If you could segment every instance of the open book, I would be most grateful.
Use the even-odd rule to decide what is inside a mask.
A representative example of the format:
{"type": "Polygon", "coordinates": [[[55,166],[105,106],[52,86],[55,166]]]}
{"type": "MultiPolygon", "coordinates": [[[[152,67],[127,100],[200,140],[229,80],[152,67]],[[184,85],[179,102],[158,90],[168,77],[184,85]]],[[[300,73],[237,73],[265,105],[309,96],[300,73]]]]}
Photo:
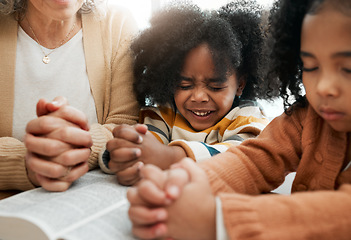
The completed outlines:
{"type": "Polygon", "coordinates": [[[90,240],[109,240],[113,239],[120,240],[130,240],[135,239],[131,232],[131,223],[128,217],[127,211],[129,206],[126,197],[127,187],[119,186],[114,175],[108,175],[103,173],[99,170],[95,170],[87,173],[73,184],[70,189],[65,192],[48,192],[41,188],[36,189],[18,194],[0,201],[0,240],[90,240]]]}

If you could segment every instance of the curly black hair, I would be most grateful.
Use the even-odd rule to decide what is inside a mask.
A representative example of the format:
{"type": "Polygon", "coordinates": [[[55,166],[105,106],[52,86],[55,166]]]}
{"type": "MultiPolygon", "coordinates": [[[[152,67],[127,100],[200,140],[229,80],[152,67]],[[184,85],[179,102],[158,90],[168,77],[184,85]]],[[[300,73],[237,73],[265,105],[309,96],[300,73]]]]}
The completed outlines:
{"type": "Polygon", "coordinates": [[[275,2],[270,12],[268,33],[269,37],[267,42],[267,46],[269,59],[267,70],[267,80],[268,86],[267,94],[269,97],[278,96],[282,97],[284,101],[284,112],[290,115],[295,107],[305,107],[308,103],[306,99],[302,82],[302,73],[303,65],[300,56],[300,49],[301,31],[303,20],[306,14],[316,14],[322,8],[325,3],[329,2],[332,6],[341,11],[351,10],[351,2],[348,0],[281,0],[275,2]]]}
{"type": "Polygon", "coordinates": [[[253,99],[266,97],[260,86],[262,79],[261,65],[264,42],[264,36],[261,24],[261,7],[253,0],[242,0],[227,4],[216,11],[201,10],[196,4],[173,4],[154,14],[150,21],[150,27],[141,32],[132,42],[131,49],[134,56],[134,71],[135,79],[134,88],[139,103],[143,106],[150,104],[162,105],[169,104],[174,105],[174,94],[180,81],[180,74],[187,54],[194,48],[203,43],[208,43],[215,65],[215,70],[219,77],[227,76],[228,72],[236,72],[238,79],[242,77],[247,81],[241,99],[253,99]]]}

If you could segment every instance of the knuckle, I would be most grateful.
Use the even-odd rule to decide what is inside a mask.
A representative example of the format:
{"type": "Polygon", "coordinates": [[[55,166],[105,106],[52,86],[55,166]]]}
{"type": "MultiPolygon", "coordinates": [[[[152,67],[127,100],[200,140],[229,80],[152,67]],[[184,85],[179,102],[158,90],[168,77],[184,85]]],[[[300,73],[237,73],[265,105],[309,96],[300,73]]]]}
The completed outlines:
{"type": "Polygon", "coordinates": [[[89,147],[93,146],[93,142],[92,137],[89,132],[85,132],[86,134],[86,135],[83,139],[87,140],[86,141],[86,142],[85,146],[89,146],[89,147]]]}
{"type": "Polygon", "coordinates": [[[69,174],[65,177],[65,181],[68,182],[72,183],[74,181],[80,177],[78,175],[78,177],[73,174],[69,174]]]}
{"type": "Polygon", "coordinates": [[[68,105],[63,107],[62,106],[59,110],[59,114],[60,112],[61,116],[65,117],[69,117],[70,116],[70,112],[72,107],[68,105]]]}
{"type": "Polygon", "coordinates": [[[53,124],[53,118],[49,116],[45,116],[47,115],[40,117],[40,121],[38,121],[38,124],[39,128],[45,131],[49,129],[48,125],[49,126],[52,126],[53,124]]]}
{"type": "Polygon", "coordinates": [[[89,165],[87,161],[84,162],[79,165],[79,166],[81,173],[81,175],[79,177],[83,175],[87,172],[89,171],[89,165]]]}
{"type": "Polygon", "coordinates": [[[115,172],[117,172],[121,171],[121,165],[115,162],[111,161],[108,163],[108,165],[110,169],[111,170],[115,172]]]}
{"type": "Polygon", "coordinates": [[[119,125],[115,127],[112,132],[114,137],[116,137],[116,136],[118,133],[121,127],[121,125],[119,125]]]}
{"type": "Polygon", "coordinates": [[[50,178],[57,178],[62,177],[62,176],[65,171],[64,167],[61,165],[59,165],[55,164],[55,165],[51,167],[47,170],[47,174],[48,174],[50,178]]]}
{"type": "Polygon", "coordinates": [[[118,136],[120,132],[124,130],[128,125],[126,124],[121,124],[117,126],[116,126],[113,131],[113,134],[116,138],[118,136]]]}
{"type": "Polygon", "coordinates": [[[81,176],[73,172],[69,172],[71,173],[69,174],[64,178],[65,180],[65,182],[69,182],[71,183],[78,179],[78,178],[81,176]]]}
{"type": "Polygon", "coordinates": [[[64,127],[60,128],[59,132],[58,135],[59,133],[59,138],[63,140],[68,139],[71,137],[71,133],[70,128],[66,126],[67,127],[64,127]]]}
{"type": "Polygon", "coordinates": [[[26,135],[25,133],[24,139],[24,143],[27,149],[31,149],[32,147],[33,137],[32,135],[27,133],[26,135]]]}
{"type": "Polygon", "coordinates": [[[75,157],[73,153],[71,152],[73,151],[67,151],[61,155],[61,158],[60,163],[63,165],[67,166],[72,165],[72,163],[75,159],[75,157]]]}
{"type": "Polygon", "coordinates": [[[117,161],[118,162],[120,158],[120,151],[116,150],[114,150],[110,152],[110,159],[113,161],[117,161]]]}
{"type": "Polygon", "coordinates": [[[110,153],[115,147],[117,138],[116,140],[115,138],[110,140],[106,143],[106,148],[110,153]]]}
{"type": "Polygon", "coordinates": [[[34,170],[36,165],[35,166],[35,161],[32,157],[28,156],[26,159],[26,165],[29,169],[34,170]]]}
{"type": "Polygon", "coordinates": [[[86,148],[82,150],[81,150],[83,155],[83,159],[88,160],[91,154],[91,152],[90,148],[86,148]]]}
{"type": "Polygon", "coordinates": [[[55,141],[48,141],[42,146],[43,148],[43,152],[48,155],[50,155],[50,156],[55,154],[57,149],[61,146],[58,145],[60,144],[55,141]]]}

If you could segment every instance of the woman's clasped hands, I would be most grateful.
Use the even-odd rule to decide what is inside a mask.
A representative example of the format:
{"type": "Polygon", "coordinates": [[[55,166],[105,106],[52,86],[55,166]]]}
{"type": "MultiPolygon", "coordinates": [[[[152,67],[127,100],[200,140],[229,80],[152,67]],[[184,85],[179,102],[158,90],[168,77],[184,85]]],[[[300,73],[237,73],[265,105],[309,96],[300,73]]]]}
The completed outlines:
{"type": "Polygon", "coordinates": [[[24,142],[27,149],[26,159],[25,159],[28,177],[34,185],[41,186],[45,189],[51,191],[64,191],[68,189],[71,184],[89,170],[88,161],[91,152],[92,140],[89,130],[88,121],[85,114],[71,106],[69,106],[66,99],[62,97],[57,97],[52,102],[42,99],[37,103],[37,114],[38,118],[32,120],[27,124],[24,142]]]}

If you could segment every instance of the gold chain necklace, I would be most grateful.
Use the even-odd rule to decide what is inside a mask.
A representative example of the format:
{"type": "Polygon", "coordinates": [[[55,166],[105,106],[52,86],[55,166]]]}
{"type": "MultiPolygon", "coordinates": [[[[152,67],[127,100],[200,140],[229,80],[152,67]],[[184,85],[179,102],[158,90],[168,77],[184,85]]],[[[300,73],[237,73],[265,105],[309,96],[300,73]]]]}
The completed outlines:
{"type": "Polygon", "coordinates": [[[71,29],[66,36],[60,43],[60,44],[48,53],[45,53],[45,52],[42,45],[36,36],[27,18],[26,18],[29,27],[33,35],[41,50],[44,55],[44,57],[42,59],[43,63],[48,64],[50,61],[49,55],[53,53],[56,49],[62,46],[66,41],[74,29],[76,25],[76,23],[74,23],[71,29]]]}

